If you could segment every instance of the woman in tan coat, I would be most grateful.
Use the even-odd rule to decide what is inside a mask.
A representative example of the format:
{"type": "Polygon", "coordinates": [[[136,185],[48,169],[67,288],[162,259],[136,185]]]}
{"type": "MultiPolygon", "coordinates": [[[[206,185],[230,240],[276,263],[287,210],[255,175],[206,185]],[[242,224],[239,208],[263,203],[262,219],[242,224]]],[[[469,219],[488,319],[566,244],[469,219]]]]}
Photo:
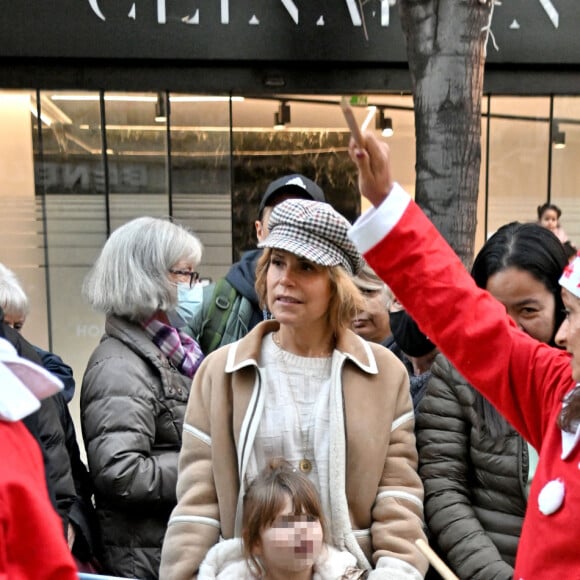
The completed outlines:
{"type": "Polygon", "coordinates": [[[371,569],[370,579],[422,580],[428,564],[413,543],[423,536],[422,510],[423,490],[416,471],[417,457],[413,432],[414,422],[406,370],[392,354],[379,345],[369,344],[349,330],[356,308],[361,308],[360,295],[350,276],[360,268],[361,258],[347,237],[348,222],[327,204],[304,200],[288,200],[275,208],[270,219],[270,235],[261,245],[266,249],[258,265],[256,287],[262,302],[276,319],[262,323],[240,341],[211,353],[196,374],[186,413],[177,487],[178,503],[171,516],[163,548],[160,576],[165,580],[193,579],[208,550],[222,538],[240,537],[243,495],[247,486],[274,456],[283,456],[317,486],[329,524],[333,546],[352,552],[360,568],[371,569]]]}

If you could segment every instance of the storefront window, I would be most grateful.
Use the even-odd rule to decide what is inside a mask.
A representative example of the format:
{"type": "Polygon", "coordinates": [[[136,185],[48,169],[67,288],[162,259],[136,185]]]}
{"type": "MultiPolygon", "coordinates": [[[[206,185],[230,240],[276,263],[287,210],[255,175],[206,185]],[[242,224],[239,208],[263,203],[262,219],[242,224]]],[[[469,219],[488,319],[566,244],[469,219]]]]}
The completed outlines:
{"type": "MultiPolygon", "coordinates": [[[[204,247],[203,261],[199,268],[202,277],[206,279],[216,279],[224,275],[232,261],[232,235],[230,101],[229,97],[170,93],[170,147],[171,213],[175,219],[191,228],[202,240],[204,247]]],[[[234,103],[242,97],[232,97],[234,103]]]]}
{"type": "MultiPolygon", "coordinates": [[[[238,259],[242,251],[255,247],[256,239],[252,224],[257,218],[259,202],[264,191],[271,181],[285,174],[300,173],[315,181],[324,191],[329,203],[349,219],[354,220],[361,212],[361,199],[358,192],[356,170],[347,152],[350,134],[339,106],[340,96],[279,95],[275,97],[246,99],[242,102],[233,102],[233,168],[234,178],[232,191],[234,259],[238,259]]],[[[373,109],[375,113],[368,128],[377,130],[378,118],[388,118],[393,129],[393,152],[398,178],[410,191],[414,192],[414,124],[411,96],[378,96],[365,99],[352,108],[360,125],[373,109]]]]}
{"type": "Polygon", "coordinates": [[[536,207],[545,201],[547,192],[550,137],[549,127],[550,101],[549,97],[535,98],[499,97],[491,96],[490,101],[490,124],[488,202],[488,236],[494,233],[500,226],[512,221],[536,221],[536,207]]]}
{"type": "Polygon", "coordinates": [[[551,179],[550,200],[562,209],[562,226],[575,246],[579,248],[580,240],[580,165],[578,161],[580,157],[580,97],[555,97],[553,107],[552,140],[551,179]]]}
{"type": "Polygon", "coordinates": [[[0,205],[0,261],[16,274],[29,299],[31,307],[24,329],[25,335],[32,341],[46,345],[49,339],[46,277],[45,243],[42,198],[35,196],[35,180],[37,121],[36,94],[31,91],[0,91],[0,205]]]}
{"type": "Polygon", "coordinates": [[[110,222],[112,230],[136,217],[145,215],[155,217],[169,216],[167,126],[168,118],[165,112],[167,95],[163,91],[157,94],[146,93],[132,94],[107,92],[104,96],[105,100],[105,116],[110,222]]]}
{"type": "MultiPolygon", "coordinates": [[[[34,142],[36,198],[43,208],[46,249],[46,273],[47,289],[45,301],[49,323],[50,349],[61,356],[74,369],[79,391],[80,381],[89,356],[104,330],[103,316],[92,311],[81,296],[82,282],[107,238],[109,227],[105,164],[103,154],[99,94],[94,92],[76,93],[45,91],[39,93],[40,121],[34,116],[34,142]]],[[[72,415],[76,420],[79,397],[72,401],[72,415]]],[[[26,333],[27,338],[34,340],[26,333]]]]}

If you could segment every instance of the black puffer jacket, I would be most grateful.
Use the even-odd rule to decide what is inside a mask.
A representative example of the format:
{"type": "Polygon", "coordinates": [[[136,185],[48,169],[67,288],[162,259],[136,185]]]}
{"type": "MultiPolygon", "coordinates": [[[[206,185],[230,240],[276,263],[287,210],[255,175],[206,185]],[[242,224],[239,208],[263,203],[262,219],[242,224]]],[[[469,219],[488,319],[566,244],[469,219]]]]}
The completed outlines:
{"type": "MultiPolygon", "coordinates": [[[[62,520],[65,537],[68,526],[72,524],[75,530],[75,541],[72,553],[82,562],[94,561],[98,556],[98,537],[92,502],[92,485],[85,467],[81,460],[72,419],[62,392],[41,401],[40,409],[25,419],[25,423],[40,445],[45,463],[47,485],[52,502],[62,520]]],[[[13,344],[20,355],[56,374],[54,365],[46,366],[41,358],[41,351],[55,360],[61,359],[32,345],[17,332],[2,323],[0,334],[4,336],[13,344]]]]}
{"type": "Polygon", "coordinates": [[[94,492],[93,484],[86,467],[81,458],[73,421],[63,394],[59,393],[49,399],[53,403],[58,415],[67,452],[67,458],[60,463],[57,472],[61,471],[56,488],[57,498],[57,508],[63,519],[62,507],[68,504],[66,515],[69,525],[73,525],[75,533],[75,539],[72,550],[74,556],[82,563],[89,563],[94,564],[100,560],[100,544],[96,514],[92,501],[94,492]],[[71,505],[67,500],[68,496],[58,490],[64,487],[66,479],[63,467],[67,464],[74,486],[74,500],[71,505]]]}
{"type": "Polygon", "coordinates": [[[38,430],[40,443],[47,456],[46,468],[48,477],[52,483],[56,500],[56,507],[66,529],[69,523],[69,513],[77,499],[75,484],[72,473],[70,459],[66,445],[67,436],[60,415],[61,408],[66,406],[62,394],[58,393],[50,398],[44,399],[38,412],[38,430]]]}
{"type": "Polygon", "coordinates": [[[419,454],[420,473],[425,489],[425,515],[429,530],[447,562],[459,577],[472,580],[507,580],[513,578],[513,566],[526,505],[525,488],[528,476],[528,454],[527,445],[516,432],[510,429],[507,435],[494,439],[478,428],[480,421],[474,405],[477,393],[459,374],[445,357],[439,353],[431,367],[432,377],[418,409],[416,420],[416,431],[419,454]]]}
{"type": "Polygon", "coordinates": [[[90,471],[95,485],[96,504],[102,536],[104,565],[107,573],[124,577],[146,579],[157,578],[162,542],[170,513],[176,502],[177,467],[184,415],[192,379],[182,376],[153,343],[140,326],[116,317],[109,317],[106,322],[105,335],[90,359],[83,380],[81,395],[81,422],[90,471]]]}

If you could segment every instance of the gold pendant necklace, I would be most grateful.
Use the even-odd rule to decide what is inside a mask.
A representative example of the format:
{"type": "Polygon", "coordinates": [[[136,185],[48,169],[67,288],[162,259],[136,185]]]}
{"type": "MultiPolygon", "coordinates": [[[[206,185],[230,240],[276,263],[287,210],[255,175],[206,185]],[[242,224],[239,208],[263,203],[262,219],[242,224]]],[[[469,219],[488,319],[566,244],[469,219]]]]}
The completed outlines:
{"type": "MultiPolygon", "coordinates": [[[[309,450],[310,429],[308,424],[305,434],[302,428],[300,417],[300,410],[295,397],[290,380],[290,375],[287,363],[284,356],[285,351],[281,346],[279,340],[279,334],[276,332],[272,334],[273,343],[277,346],[278,350],[277,356],[281,363],[285,375],[288,381],[288,388],[295,409],[297,422],[302,444],[302,453],[303,457],[299,460],[298,465],[299,470],[304,474],[308,474],[312,471],[313,465],[313,460],[307,458],[307,454],[309,450]]],[[[309,425],[314,416],[316,403],[315,401],[309,422],[309,425]]]]}

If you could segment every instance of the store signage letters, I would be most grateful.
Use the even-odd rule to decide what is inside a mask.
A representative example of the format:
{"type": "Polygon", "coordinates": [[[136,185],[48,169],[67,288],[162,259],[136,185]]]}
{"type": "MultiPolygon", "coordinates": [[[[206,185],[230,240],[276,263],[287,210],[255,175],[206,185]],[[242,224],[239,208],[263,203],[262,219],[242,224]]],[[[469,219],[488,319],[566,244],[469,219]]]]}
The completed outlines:
{"type": "MultiPolygon", "coordinates": [[[[48,2],[33,0],[0,0],[0,12],[4,26],[0,26],[0,53],[3,57],[127,59],[154,59],[216,64],[220,61],[230,63],[322,62],[327,63],[406,63],[406,44],[399,18],[397,0],[187,0],[55,0],[48,2]]],[[[580,35],[576,32],[580,18],[580,0],[505,0],[494,5],[487,62],[522,63],[554,63],[560,65],[580,63],[580,35]]]]}
{"type": "MultiPolygon", "coordinates": [[[[356,0],[344,0],[347,7],[351,25],[355,27],[362,27],[363,20],[356,0]]],[[[555,28],[559,28],[559,13],[551,0],[536,0],[544,10],[549,20],[555,28]]],[[[298,26],[300,19],[300,9],[293,0],[278,0],[282,5],[293,22],[298,26]]],[[[380,25],[388,28],[390,20],[390,7],[396,0],[380,0],[380,25]]],[[[157,24],[167,24],[167,16],[168,0],[156,0],[157,24]]],[[[230,0],[220,0],[220,24],[225,25],[230,24],[230,0]]],[[[193,14],[181,15],[180,21],[187,25],[200,24],[200,10],[198,7],[193,14]]],[[[99,0],[88,0],[90,6],[93,11],[101,20],[105,21],[106,17],[99,5],[99,0]]],[[[126,17],[137,20],[137,3],[134,1],[126,17]]],[[[255,13],[248,18],[248,25],[260,25],[260,19],[255,13]]],[[[315,24],[321,26],[326,22],[322,13],[315,24]]]]}
{"type": "MultiPolygon", "coordinates": [[[[344,0],[347,8],[352,26],[358,27],[362,26],[362,17],[356,0],[344,0]]],[[[299,24],[300,18],[300,9],[293,0],[278,0],[286,11],[289,17],[295,24],[299,24]]],[[[389,25],[390,7],[394,0],[379,0],[380,4],[380,22],[381,26],[386,27],[389,25]]],[[[230,0],[220,0],[220,24],[225,25],[230,24],[230,0]]],[[[167,22],[167,0],[156,0],[157,4],[157,23],[164,24],[167,22]]],[[[198,7],[192,15],[184,15],[179,19],[185,24],[200,24],[200,10],[198,7]]],[[[105,21],[106,17],[99,5],[99,0],[88,0],[90,6],[93,11],[101,20],[105,21]]],[[[137,4],[133,3],[128,13],[128,18],[137,19],[137,4]]],[[[252,14],[247,22],[251,25],[260,25],[260,19],[256,14],[252,14]]],[[[321,26],[324,25],[325,19],[322,13],[317,21],[317,25],[321,26]]]]}

